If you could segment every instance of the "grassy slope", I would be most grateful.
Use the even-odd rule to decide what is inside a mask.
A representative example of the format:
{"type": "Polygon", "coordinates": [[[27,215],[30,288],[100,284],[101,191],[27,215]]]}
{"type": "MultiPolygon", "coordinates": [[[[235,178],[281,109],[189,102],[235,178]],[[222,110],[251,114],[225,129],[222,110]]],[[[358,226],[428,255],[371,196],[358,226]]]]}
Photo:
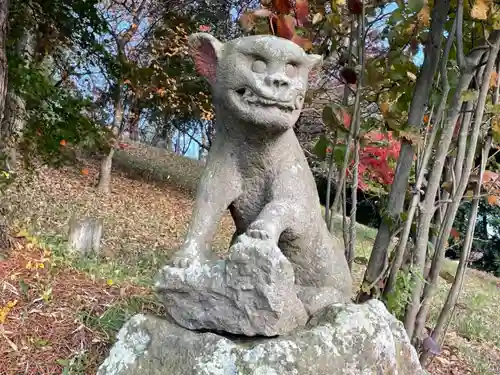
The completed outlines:
{"type": "MultiPolygon", "coordinates": [[[[85,161],[90,173],[84,176],[74,169],[55,170],[45,169],[31,179],[25,176],[8,192],[10,219],[18,230],[23,228],[32,235],[17,241],[17,250],[0,266],[0,289],[7,292],[0,295],[0,308],[6,307],[9,301],[19,300],[11,310],[0,310],[0,320],[5,315],[2,334],[6,339],[0,342],[0,374],[12,373],[12,366],[33,366],[59,373],[64,368],[75,374],[91,373],[113,339],[114,333],[131,314],[143,310],[160,311],[147,287],[154,273],[182,241],[192,209],[192,194],[202,166],[161,150],[152,150],[134,144],[130,150],[119,153],[113,178],[113,192],[110,197],[100,196],[93,189],[97,176],[97,163],[85,161]],[[103,254],[99,257],[83,259],[66,256],[64,238],[71,215],[103,217],[104,223],[103,254]],[[60,327],[50,335],[39,326],[40,314],[44,314],[45,326],[60,327]],[[25,268],[29,260],[44,264],[44,269],[25,268]],[[71,340],[73,329],[81,333],[80,341],[71,340]],[[65,291],[67,285],[72,285],[72,294],[65,291]],[[45,248],[50,248],[51,252],[44,255],[45,248]],[[32,332],[25,327],[33,327],[32,332]]],[[[497,317],[500,306],[500,279],[469,269],[464,291],[442,355],[432,362],[432,374],[500,374],[500,322],[497,317]]],[[[357,257],[368,258],[376,233],[373,229],[358,225],[357,257]]],[[[228,215],[222,219],[214,248],[221,250],[226,248],[234,227],[228,215]]],[[[443,279],[438,294],[434,299],[431,320],[435,317],[449,286],[443,279]]],[[[364,266],[355,263],[353,273],[356,286],[361,282],[364,266]]],[[[448,261],[447,266],[451,272],[456,264],[448,261]]]]}

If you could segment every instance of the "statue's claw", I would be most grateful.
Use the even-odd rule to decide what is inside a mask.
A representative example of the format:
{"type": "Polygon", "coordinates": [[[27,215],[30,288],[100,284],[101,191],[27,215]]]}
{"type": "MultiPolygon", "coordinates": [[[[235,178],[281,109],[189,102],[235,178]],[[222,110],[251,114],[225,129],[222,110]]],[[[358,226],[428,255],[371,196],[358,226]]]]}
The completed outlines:
{"type": "Polygon", "coordinates": [[[248,229],[247,231],[247,235],[250,237],[257,239],[264,240],[270,240],[271,238],[270,234],[265,230],[261,229],[248,229]]]}
{"type": "Polygon", "coordinates": [[[269,240],[273,238],[273,227],[269,225],[265,222],[262,220],[257,220],[252,223],[251,223],[247,229],[247,235],[252,238],[263,240],[269,240]]]}
{"type": "Polygon", "coordinates": [[[192,260],[188,258],[182,257],[175,257],[171,262],[172,266],[179,268],[187,268],[192,264],[192,260]]]}
{"type": "Polygon", "coordinates": [[[183,250],[179,250],[172,258],[170,263],[173,267],[182,268],[187,268],[196,263],[201,263],[205,258],[200,252],[196,252],[183,250]]]}

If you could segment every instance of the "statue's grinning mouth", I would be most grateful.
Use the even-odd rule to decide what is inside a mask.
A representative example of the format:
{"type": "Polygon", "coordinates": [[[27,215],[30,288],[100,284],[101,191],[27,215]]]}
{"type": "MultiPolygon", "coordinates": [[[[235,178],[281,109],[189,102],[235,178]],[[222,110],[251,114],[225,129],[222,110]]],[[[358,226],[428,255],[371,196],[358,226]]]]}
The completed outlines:
{"type": "Polygon", "coordinates": [[[249,88],[244,87],[234,91],[239,95],[242,100],[251,105],[257,106],[276,107],[287,112],[291,112],[297,109],[296,104],[289,102],[285,102],[268,99],[260,96],[256,94],[249,88]]]}

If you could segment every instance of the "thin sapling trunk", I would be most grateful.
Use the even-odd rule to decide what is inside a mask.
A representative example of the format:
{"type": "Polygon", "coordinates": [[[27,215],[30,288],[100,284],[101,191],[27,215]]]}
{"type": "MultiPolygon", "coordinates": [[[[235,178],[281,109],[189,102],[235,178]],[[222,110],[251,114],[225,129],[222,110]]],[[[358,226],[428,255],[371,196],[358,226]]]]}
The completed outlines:
{"type": "MultiPolygon", "coordinates": [[[[437,70],[440,56],[442,39],[450,5],[450,0],[437,0],[432,11],[429,38],[425,51],[425,55],[422,69],[417,80],[409,110],[408,125],[412,127],[421,127],[435,74],[437,70]]],[[[399,216],[403,208],[408,181],[415,154],[412,144],[408,141],[403,140],[386,209],[386,215],[391,218],[390,223],[394,222],[399,216]]],[[[382,220],[376,238],[367,268],[364,277],[363,285],[358,296],[358,301],[362,302],[371,298],[373,291],[366,290],[366,285],[371,285],[384,271],[384,266],[387,260],[389,246],[392,232],[396,229],[385,220],[382,220]]]]}
{"type": "MultiPolygon", "coordinates": [[[[490,77],[495,67],[495,63],[500,45],[500,31],[496,30],[490,34],[489,43],[489,54],[481,85],[474,118],[474,123],[470,135],[470,140],[467,152],[467,157],[463,169],[460,181],[451,202],[447,207],[445,218],[442,225],[440,236],[433,258],[433,260],[429,274],[429,280],[425,287],[421,305],[416,318],[416,324],[411,331],[418,335],[424,327],[430,305],[432,294],[436,286],[440,270],[444,261],[445,244],[449,236],[454,219],[462,198],[466,189],[474,160],[480,128],[483,118],[489,87],[489,83],[490,77]]],[[[468,86],[478,62],[482,55],[481,51],[477,57],[476,50],[471,52],[471,56],[467,59],[465,71],[461,76],[459,83],[459,88],[462,87],[461,83],[468,86]]],[[[461,98],[455,104],[455,100],[450,111],[458,111],[461,105],[461,98]]],[[[451,122],[454,125],[458,116],[451,122]]],[[[418,301],[412,300],[413,303],[417,302],[419,304],[420,296],[418,301]]],[[[409,316],[410,321],[406,323],[411,323],[411,316],[409,316]]],[[[416,297],[416,292],[412,297],[416,297]]]]}

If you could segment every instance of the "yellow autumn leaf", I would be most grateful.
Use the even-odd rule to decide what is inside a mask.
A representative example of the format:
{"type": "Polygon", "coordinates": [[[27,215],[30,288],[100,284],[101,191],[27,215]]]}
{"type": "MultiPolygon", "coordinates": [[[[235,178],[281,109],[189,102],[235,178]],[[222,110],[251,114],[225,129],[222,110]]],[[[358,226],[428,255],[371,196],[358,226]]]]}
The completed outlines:
{"type": "Polygon", "coordinates": [[[21,229],[16,235],[16,237],[25,238],[29,236],[29,234],[27,230],[23,229],[21,229]]]}
{"type": "Polygon", "coordinates": [[[491,4],[491,0],[476,0],[472,8],[471,13],[471,17],[475,19],[484,20],[488,19],[487,18],[488,11],[489,9],[491,4]]]}
{"type": "Polygon", "coordinates": [[[499,30],[500,28],[500,7],[494,4],[492,4],[490,10],[490,17],[492,24],[493,29],[495,30],[499,30]]]}
{"type": "Polygon", "coordinates": [[[380,104],[380,110],[385,116],[389,110],[390,105],[389,104],[388,102],[384,102],[380,104]]]}
{"type": "Polygon", "coordinates": [[[6,323],[5,322],[5,321],[9,313],[13,307],[15,307],[18,301],[16,300],[12,301],[7,302],[6,306],[2,307],[0,310],[0,324],[6,323]]]}
{"type": "Polygon", "coordinates": [[[0,324],[3,324],[5,321],[8,314],[10,310],[8,307],[2,307],[0,310],[0,324]]]}
{"type": "Polygon", "coordinates": [[[425,26],[428,26],[430,23],[430,9],[427,3],[424,6],[418,14],[418,18],[421,23],[425,26]]]}
{"type": "Polygon", "coordinates": [[[322,13],[319,13],[319,12],[315,14],[313,18],[312,23],[314,25],[321,21],[323,18],[323,17],[322,13]]]}
{"type": "Polygon", "coordinates": [[[409,71],[407,71],[407,75],[409,79],[410,78],[412,81],[416,81],[417,77],[415,74],[409,71]]]}

